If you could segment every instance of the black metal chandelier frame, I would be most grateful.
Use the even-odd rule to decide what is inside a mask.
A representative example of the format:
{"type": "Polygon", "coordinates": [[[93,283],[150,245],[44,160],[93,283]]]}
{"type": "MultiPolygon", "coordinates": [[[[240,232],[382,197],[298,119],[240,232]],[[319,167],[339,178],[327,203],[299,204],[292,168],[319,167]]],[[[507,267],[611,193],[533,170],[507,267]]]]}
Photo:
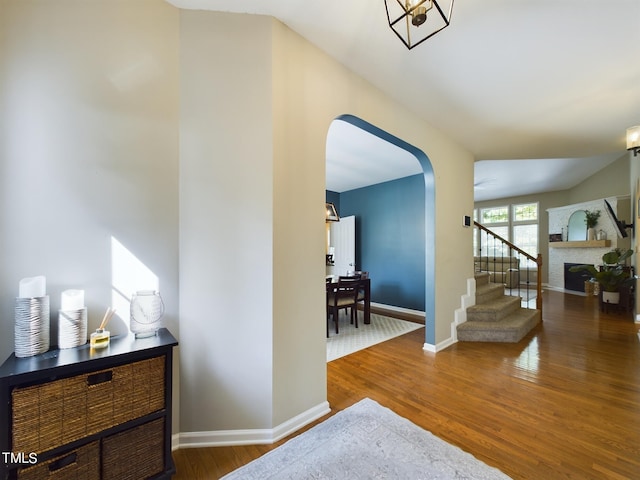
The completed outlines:
{"type": "Polygon", "coordinates": [[[451,1],[448,11],[445,12],[437,0],[385,0],[385,5],[389,26],[408,49],[410,50],[433,36],[449,26],[454,0],[451,1]],[[438,23],[433,31],[428,30],[424,36],[419,36],[417,41],[414,42],[412,32],[417,33],[419,28],[427,21],[427,14],[435,8],[438,15],[438,23]],[[396,6],[395,10],[401,12],[398,16],[390,11],[389,2],[399,5],[400,11],[396,6]]]}

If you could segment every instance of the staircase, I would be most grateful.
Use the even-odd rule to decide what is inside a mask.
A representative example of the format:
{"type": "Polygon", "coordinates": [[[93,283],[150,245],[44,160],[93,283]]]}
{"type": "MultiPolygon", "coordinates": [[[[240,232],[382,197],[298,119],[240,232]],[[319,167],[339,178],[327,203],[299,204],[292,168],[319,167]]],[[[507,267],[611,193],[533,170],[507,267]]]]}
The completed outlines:
{"type": "Polygon", "coordinates": [[[533,329],[541,321],[541,310],[521,308],[521,297],[505,295],[505,288],[503,284],[489,282],[489,273],[476,273],[476,304],[467,308],[467,321],[457,326],[457,333],[458,341],[490,342],[517,343],[533,329]]]}

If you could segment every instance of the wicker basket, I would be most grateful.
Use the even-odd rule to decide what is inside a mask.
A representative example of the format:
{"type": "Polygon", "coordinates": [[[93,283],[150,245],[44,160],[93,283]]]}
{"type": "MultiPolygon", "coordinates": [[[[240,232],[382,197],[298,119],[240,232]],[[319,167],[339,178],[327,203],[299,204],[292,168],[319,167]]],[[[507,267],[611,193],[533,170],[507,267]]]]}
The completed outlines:
{"type": "Polygon", "coordinates": [[[33,386],[15,388],[12,393],[12,450],[41,453],[106,429],[164,408],[164,377],[165,357],[161,356],[125,365],[33,386]]]}
{"type": "Polygon", "coordinates": [[[100,443],[96,441],[78,448],[77,449],[36,465],[18,470],[17,476],[18,480],[40,480],[44,479],[57,480],[94,480],[100,477],[100,443]]]}
{"type": "Polygon", "coordinates": [[[127,431],[104,438],[102,442],[102,480],[134,480],[148,478],[163,471],[165,463],[164,454],[164,419],[160,418],[127,431]]]}
{"type": "Polygon", "coordinates": [[[593,296],[594,294],[594,283],[590,281],[585,281],[584,284],[584,288],[586,296],[593,296]]]}

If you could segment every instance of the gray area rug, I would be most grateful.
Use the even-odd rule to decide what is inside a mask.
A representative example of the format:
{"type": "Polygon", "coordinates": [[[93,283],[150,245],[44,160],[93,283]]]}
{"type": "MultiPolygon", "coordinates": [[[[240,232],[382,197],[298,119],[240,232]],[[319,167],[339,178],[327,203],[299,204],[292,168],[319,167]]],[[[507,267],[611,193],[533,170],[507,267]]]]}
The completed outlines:
{"type": "Polygon", "coordinates": [[[367,398],[333,416],[252,462],[223,477],[224,480],[292,480],[323,479],[368,480],[372,479],[423,480],[440,479],[501,480],[510,478],[497,469],[490,467],[464,451],[444,441],[374,401],[367,398]]]}
{"type": "Polygon", "coordinates": [[[344,356],[420,328],[425,328],[423,324],[401,320],[372,313],[370,324],[365,325],[363,312],[358,312],[359,318],[359,329],[350,323],[348,315],[340,313],[339,331],[336,335],[334,324],[330,321],[329,336],[327,340],[327,362],[331,361],[344,356]]]}

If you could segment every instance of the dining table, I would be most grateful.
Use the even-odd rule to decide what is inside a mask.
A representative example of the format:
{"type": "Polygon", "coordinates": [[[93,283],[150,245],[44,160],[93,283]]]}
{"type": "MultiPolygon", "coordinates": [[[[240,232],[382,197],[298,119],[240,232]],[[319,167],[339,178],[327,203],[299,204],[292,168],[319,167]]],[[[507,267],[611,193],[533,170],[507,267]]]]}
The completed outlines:
{"type": "MultiPolygon", "coordinates": [[[[362,287],[364,293],[363,302],[364,324],[371,324],[370,300],[370,296],[371,284],[370,278],[361,278],[360,281],[361,289],[362,287]]],[[[339,275],[327,275],[325,279],[331,279],[332,283],[338,283],[339,275]]],[[[329,288],[331,284],[327,282],[327,288],[329,288]]]]}

